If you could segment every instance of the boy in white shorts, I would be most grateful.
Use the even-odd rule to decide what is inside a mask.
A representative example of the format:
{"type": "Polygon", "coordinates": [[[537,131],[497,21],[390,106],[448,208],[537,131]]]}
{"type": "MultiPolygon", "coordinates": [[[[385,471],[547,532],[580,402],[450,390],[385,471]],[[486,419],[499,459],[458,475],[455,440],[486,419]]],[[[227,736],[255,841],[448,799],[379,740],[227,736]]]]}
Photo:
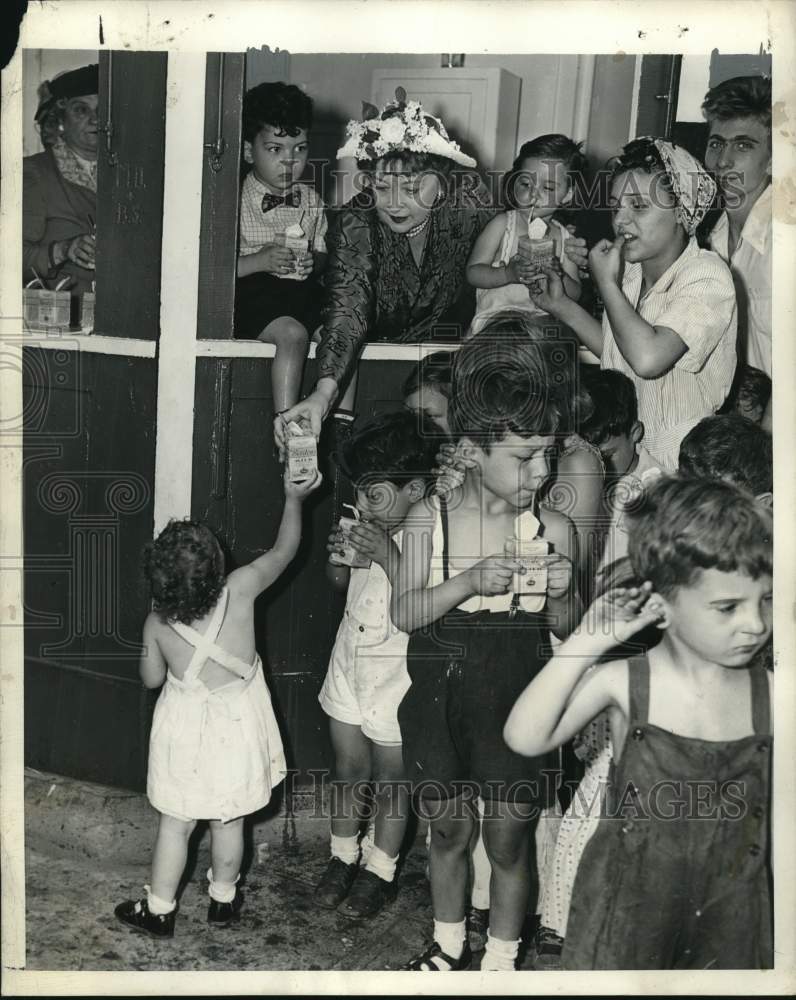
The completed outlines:
{"type": "Polygon", "coordinates": [[[328,717],[335,758],[331,818],[331,858],[314,894],[317,905],[354,917],[372,916],[394,898],[396,866],[407,823],[409,804],[408,783],[405,779],[397,709],[410,684],[406,666],[407,634],[396,629],[390,618],[391,589],[400,554],[401,527],[409,509],[433,487],[437,452],[443,439],[439,428],[406,410],[381,416],[354,435],[344,449],[341,465],[356,489],[358,522],[352,527],[348,541],[355,548],[360,566],[340,565],[341,558],[349,562],[352,553],[338,529],[329,538],[329,576],[336,586],[347,589],[347,602],[319,700],[328,717]],[[375,826],[372,848],[360,864],[359,830],[370,804],[364,790],[372,783],[375,826]]]}

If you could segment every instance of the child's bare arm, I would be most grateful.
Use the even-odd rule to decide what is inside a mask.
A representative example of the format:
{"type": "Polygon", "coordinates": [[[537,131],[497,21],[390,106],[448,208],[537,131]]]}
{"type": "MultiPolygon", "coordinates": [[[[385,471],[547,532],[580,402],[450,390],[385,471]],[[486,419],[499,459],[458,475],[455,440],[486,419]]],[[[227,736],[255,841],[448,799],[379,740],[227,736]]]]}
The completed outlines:
{"type": "Polygon", "coordinates": [[[489,221],[477,238],[469,257],[466,272],[468,282],[475,287],[482,288],[500,287],[518,280],[515,276],[510,275],[508,266],[492,267],[492,263],[500,246],[506,227],[506,214],[499,214],[489,221]]]}
{"type": "Polygon", "coordinates": [[[581,623],[519,697],[508,717],[504,730],[504,737],[511,750],[530,756],[541,755],[565,743],[607,706],[625,707],[627,692],[627,667],[625,661],[614,661],[587,672],[605,652],[628,639],[646,626],[660,621],[660,609],[654,600],[650,601],[650,587],[646,583],[642,588],[614,590],[595,601],[581,623]]]}
{"type": "Polygon", "coordinates": [[[144,686],[151,689],[161,686],[165,680],[168,666],[156,640],[157,618],[154,613],[150,613],[145,622],[143,630],[143,649],[139,664],[139,673],[144,686]]]}
{"type": "Polygon", "coordinates": [[[563,285],[567,296],[575,302],[579,301],[581,295],[582,287],[579,278],[574,277],[564,272],[563,279],[563,285]]]}
{"type": "Polygon", "coordinates": [[[572,329],[582,343],[596,356],[601,356],[603,347],[602,325],[567,294],[561,277],[554,268],[542,268],[545,279],[540,285],[535,284],[530,287],[530,297],[537,306],[558,319],[572,329]]]}
{"type": "Polygon", "coordinates": [[[293,483],[288,478],[288,471],[286,468],[284,481],[285,485],[285,501],[279,529],[276,540],[272,548],[248,564],[230,574],[229,580],[234,582],[242,596],[247,596],[253,599],[272,584],[284,571],[296,554],[301,539],[302,506],[304,499],[319,486],[322,480],[321,474],[316,471],[314,478],[298,483],[293,483]]]}

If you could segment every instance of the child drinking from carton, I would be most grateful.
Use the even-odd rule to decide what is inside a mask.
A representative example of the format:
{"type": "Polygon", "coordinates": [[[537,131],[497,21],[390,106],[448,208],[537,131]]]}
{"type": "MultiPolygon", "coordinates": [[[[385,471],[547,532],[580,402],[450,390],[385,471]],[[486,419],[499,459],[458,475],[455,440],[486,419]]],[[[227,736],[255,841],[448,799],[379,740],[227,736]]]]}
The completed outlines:
{"type": "Polygon", "coordinates": [[[574,885],[562,958],[564,969],[731,969],[772,967],[773,952],[768,837],[771,748],[771,677],[754,659],[772,633],[772,522],[769,510],[751,495],[726,482],[672,478],[658,480],[645,492],[643,505],[631,515],[630,560],[642,587],[616,590],[598,598],[582,622],[528,686],[512,710],[505,727],[505,740],[516,752],[536,756],[563,744],[601,712],[608,711],[615,755],[606,812],[582,856],[574,885]],[[660,643],[644,656],[599,663],[607,652],[654,622],[664,631],[660,643]]]}
{"type": "Polygon", "coordinates": [[[259,340],[277,345],[271,373],[274,409],[277,413],[293,406],[298,399],[309,340],[319,322],[321,290],[315,276],[323,269],[326,255],[325,235],[327,228],[323,202],[309,183],[299,183],[307,162],[309,131],[312,119],[312,100],[297,87],[280,83],[264,83],[246,92],[243,104],[243,158],[251,167],[242,184],[240,210],[240,243],[237,274],[235,313],[235,338],[259,340]]]}
{"type": "Polygon", "coordinates": [[[418,502],[406,518],[397,583],[393,590],[392,616],[396,626],[410,633],[407,656],[411,685],[398,711],[407,771],[432,830],[430,870],[434,916],[433,944],[408,965],[412,971],[459,970],[469,967],[471,955],[464,931],[469,847],[475,824],[474,796],[484,799],[483,836],[492,869],[490,923],[482,969],[513,969],[530,892],[532,828],[539,808],[553,801],[557,753],[528,762],[506,748],[500,733],[516,695],[546,660],[551,633],[564,638],[580,618],[580,603],[572,584],[573,528],[566,516],[539,507],[538,496],[549,474],[549,458],[563,403],[549,386],[547,366],[538,345],[522,334],[491,336],[485,331],[464,344],[456,357],[448,418],[466,467],[463,485],[450,497],[432,497],[418,502]],[[543,569],[537,553],[523,554],[531,541],[544,542],[548,552],[543,569]],[[527,558],[530,583],[519,572],[527,558]]]}
{"type": "Polygon", "coordinates": [[[243,897],[237,887],[243,850],[244,817],[263,807],[286,772],[282,742],[255,644],[253,606],[255,599],[276,581],[295,556],[300,541],[302,501],[321,484],[319,474],[298,485],[285,480],[285,502],[275,546],[256,559],[225,576],[223,552],[216,538],[202,522],[172,520],[145,552],[145,571],[151,586],[154,606],[144,625],[140,674],[146,688],[157,688],[165,683],[155,708],[150,738],[147,795],[160,817],[153,857],[151,882],[144,899],[127,901],[114,908],[118,921],[158,939],[173,937],[177,905],[176,893],[186,865],[189,838],[199,820],[210,821],[212,868],[208,871],[209,893],[208,924],[222,926],[238,919],[243,897]]]}
{"type": "Polygon", "coordinates": [[[331,831],[331,858],[314,894],[317,905],[354,917],[371,917],[396,896],[396,866],[408,819],[409,797],[404,772],[397,708],[409,685],[406,663],[407,635],[392,624],[389,612],[392,585],[397,572],[403,522],[410,508],[433,487],[438,438],[432,427],[408,411],[382,415],[355,434],[343,451],[343,467],[356,489],[357,507],[345,539],[336,531],[330,537],[329,575],[337,588],[347,588],[346,605],[319,700],[329,719],[329,730],[335,757],[331,831]],[[360,860],[359,828],[364,818],[362,785],[375,782],[373,843],[366,857],[364,846],[360,860]]]}
{"type": "Polygon", "coordinates": [[[717,254],[699,248],[694,234],[712,202],[717,187],[702,166],[688,152],[664,140],[642,137],[626,145],[614,168],[610,202],[614,215],[615,241],[601,240],[589,254],[589,266],[605,305],[602,325],[569,297],[556,271],[546,268],[546,288],[530,291],[536,304],[565,323],[591,352],[601,358],[601,367],[617,369],[628,376],[636,387],[640,419],[646,428],[646,446],[654,459],[669,472],[676,469],[679,443],[694,423],[718,410],[728,394],[736,364],[736,297],[730,270],[717,254]]]}
{"type": "Polygon", "coordinates": [[[579,144],[560,134],[542,135],[523,144],[505,183],[505,198],[510,208],[487,223],[476,241],[467,265],[467,279],[476,289],[477,306],[470,333],[476,333],[492,313],[507,308],[519,308],[535,314],[543,312],[529,296],[529,284],[542,274],[542,268],[558,265],[563,269],[563,282],[567,295],[577,302],[581,291],[577,265],[564,253],[570,233],[553,215],[572,201],[574,178],[582,172],[586,163],[579,144]]]}

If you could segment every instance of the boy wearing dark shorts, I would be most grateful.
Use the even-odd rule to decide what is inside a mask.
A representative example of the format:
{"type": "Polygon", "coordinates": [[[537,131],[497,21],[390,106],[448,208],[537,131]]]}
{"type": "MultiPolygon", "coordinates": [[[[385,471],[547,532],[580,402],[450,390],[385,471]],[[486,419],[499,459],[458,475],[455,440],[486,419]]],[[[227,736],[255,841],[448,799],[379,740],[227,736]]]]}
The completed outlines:
{"type": "Polygon", "coordinates": [[[312,100],[296,86],[280,83],[264,83],[246,92],[243,104],[243,158],[251,167],[242,184],[234,333],[237,339],[256,339],[277,345],[272,370],[274,410],[279,412],[297,403],[310,336],[319,324],[320,288],[315,278],[325,265],[327,224],[323,202],[311,185],[299,182],[308,158],[308,135],[312,118],[312,100]]]}
{"type": "Polygon", "coordinates": [[[484,331],[461,347],[455,363],[449,422],[465,472],[463,484],[446,499],[435,497],[417,503],[408,516],[391,613],[396,626],[410,634],[407,662],[411,685],[398,711],[406,767],[431,828],[430,871],[434,916],[434,942],[407,967],[415,971],[468,969],[472,957],[464,934],[469,845],[475,822],[475,796],[484,798],[483,838],[492,868],[490,924],[482,970],[513,970],[534,872],[531,829],[541,810],[555,800],[557,755],[527,760],[507,749],[501,733],[514,699],[550,656],[550,633],[562,639],[578,624],[580,606],[572,576],[574,527],[566,516],[540,507],[537,498],[550,473],[550,455],[565,407],[547,393],[550,382],[539,346],[524,336],[484,331]]]}

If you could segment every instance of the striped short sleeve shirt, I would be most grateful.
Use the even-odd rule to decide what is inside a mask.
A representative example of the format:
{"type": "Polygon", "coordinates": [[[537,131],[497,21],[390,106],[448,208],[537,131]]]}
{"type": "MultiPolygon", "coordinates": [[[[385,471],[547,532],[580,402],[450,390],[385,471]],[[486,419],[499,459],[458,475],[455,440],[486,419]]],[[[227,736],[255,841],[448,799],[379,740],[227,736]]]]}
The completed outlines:
{"type": "Polygon", "coordinates": [[[666,470],[676,471],[680,443],[687,432],[703,418],[716,412],[726,399],[736,367],[737,316],[735,291],[730,270],[715,252],[700,249],[692,237],[683,253],[642,297],[642,269],[639,263],[626,264],[622,282],[622,291],[641,318],[651,325],[666,327],[678,334],[688,348],[669,371],[655,378],[647,379],[637,375],[623,355],[613,336],[607,312],[603,315],[603,348],[600,367],[622,371],[634,382],[638,398],[639,418],[645,425],[645,446],[656,461],[666,470]]]}

